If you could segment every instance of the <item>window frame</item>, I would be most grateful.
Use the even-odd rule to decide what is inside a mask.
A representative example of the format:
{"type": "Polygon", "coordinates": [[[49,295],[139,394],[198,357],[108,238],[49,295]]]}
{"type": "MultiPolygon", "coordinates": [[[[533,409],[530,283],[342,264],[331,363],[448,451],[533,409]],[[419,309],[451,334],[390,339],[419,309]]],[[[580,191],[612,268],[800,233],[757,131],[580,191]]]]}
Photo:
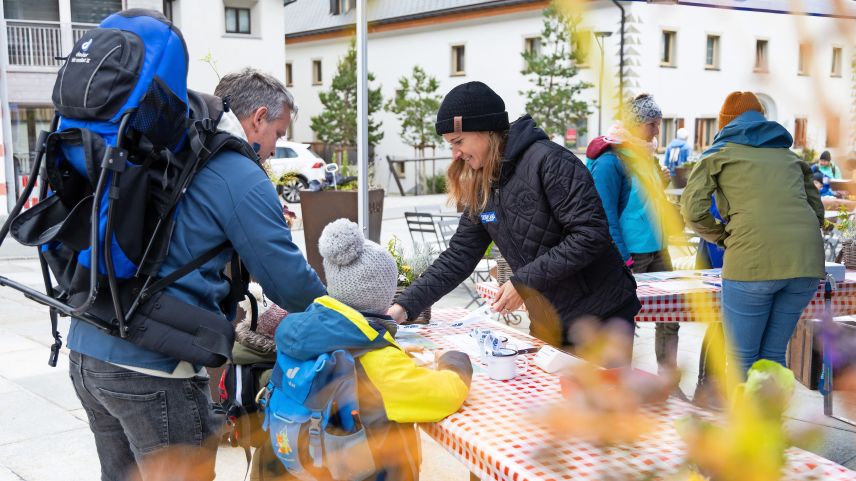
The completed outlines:
{"type": "Polygon", "coordinates": [[[226,34],[243,35],[252,35],[252,13],[251,8],[230,6],[224,6],[224,25],[226,34]],[[229,30],[228,11],[233,9],[235,12],[235,21],[234,30],[229,30]],[[246,12],[247,18],[247,31],[241,31],[240,26],[241,22],[240,17],[241,12],[246,12]]]}
{"type": "Polygon", "coordinates": [[[313,86],[318,86],[323,85],[323,64],[321,58],[315,58],[311,60],[311,81],[313,86]],[[317,72],[317,77],[315,76],[317,72]]]}
{"type": "MultiPolygon", "coordinates": [[[[582,51],[580,63],[575,64],[577,68],[587,68],[591,65],[592,43],[597,41],[594,36],[594,31],[588,28],[584,28],[579,30],[577,34],[576,43],[582,51]]],[[[603,38],[604,44],[603,48],[606,49],[605,40],[603,38]]]]}
{"type": "Polygon", "coordinates": [[[769,39],[761,38],[756,38],[755,59],[753,68],[753,72],[758,73],[769,73],[770,47],[769,39]],[[762,58],[759,55],[759,47],[763,44],[763,65],[758,61],[762,58]]]}
{"type": "Polygon", "coordinates": [[[696,151],[703,151],[710,147],[717,132],[717,117],[699,117],[695,119],[694,146],[696,151]]]}
{"type": "Polygon", "coordinates": [[[658,136],[658,145],[657,149],[658,153],[664,153],[669,143],[675,138],[676,138],[677,130],[685,126],[685,120],[683,117],[671,116],[664,116],[661,120],[660,132],[658,136]]]}
{"type": "Polygon", "coordinates": [[[803,148],[807,146],[807,125],[808,117],[795,117],[794,122],[794,128],[793,137],[794,141],[793,146],[795,148],[803,148]]]}
{"type": "Polygon", "coordinates": [[[677,30],[667,29],[662,29],[661,32],[660,68],[675,68],[677,65],[677,30]],[[666,52],[668,45],[668,59],[664,59],[666,52]]]}
{"type": "Polygon", "coordinates": [[[541,52],[541,38],[539,34],[534,36],[524,36],[524,45],[523,50],[528,53],[532,53],[534,52],[536,56],[540,56],[541,52]],[[530,50],[530,43],[536,48],[530,50]]]}
{"type": "Polygon", "coordinates": [[[466,43],[458,43],[450,45],[450,76],[453,77],[466,76],[466,43]],[[462,53],[460,56],[461,61],[459,65],[457,52],[459,48],[462,53]]]}
{"type": "Polygon", "coordinates": [[[798,62],[797,75],[802,76],[810,76],[812,65],[812,44],[805,42],[800,42],[798,45],[798,62]]]}
{"type": "Polygon", "coordinates": [[[843,76],[842,72],[844,52],[843,51],[843,47],[838,45],[832,45],[832,53],[830,73],[830,77],[839,78],[843,76]],[[836,60],[836,53],[838,54],[837,57],[837,63],[836,60]]]}
{"type": "Polygon", "coordinates": [[[293,62],[287,61],[285,65],[285,87],[289,88],[293,87],[293,62]]]}
{"type": "Polygon", "coordinates": [[[829,116],[827,119],[825,140],[827,148],[837,148],[841,147],[841,118],[837,116],[829,116]]]}
{"type": "Polygon", "coordinates": [[[705,56],[705,70],[720,70],[721,34],[707,34],[706,37],[704,54],[705,56]],[[711,40],[714,40],[712,56],[713,56],[713,63],[708,63],[708,52],[709,46],[711,40]]]}

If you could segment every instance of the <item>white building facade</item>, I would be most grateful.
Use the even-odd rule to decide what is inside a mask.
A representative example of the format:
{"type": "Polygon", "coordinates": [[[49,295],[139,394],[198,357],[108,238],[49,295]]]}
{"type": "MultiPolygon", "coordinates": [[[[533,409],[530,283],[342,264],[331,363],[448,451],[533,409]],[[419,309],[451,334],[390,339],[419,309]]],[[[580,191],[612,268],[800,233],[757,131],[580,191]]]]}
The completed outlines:
{"type": "Polygon", "coordinates": [[[264,70],[284,81],[284,0],[46,0],[37,2],[29,0],[5,0],[0,7],[3,24],[0,30],[0,125],[0,163],[0,218],[10,210],[31,166],[37,137],[40,131],[48,128],[53,112],[51,97],[56,74],[63,61],[56,58],[67,55],[76,40],[107,16],[117,11],[132,8],[145,8],[163,12],[182,32],[189,51],[189,68],[188,87],[212,93],[221,75],[249,66],[264,70]]]}
{"type": "MultiPolygon", "coordinates": [[[[654,4],[642,1],[620,1],[625,13],[624,82],[625,96],[647,91],[655,96],[664,113],[661,144],[670,142],[678,126],[686,126],[698,151],[711,143],[720,106],[729,91],[755,91],[765,104],[770,118],[781,123],[794,134],[797,146],[831,151],[840,164],[854,151],[854,110],[856,87],[853,70],[856,6],[844,5],[845,11],[835,11],[831,2],[803,2],[812,16],[773,11],[791,2],[713,0],[706,2],[654,4]],[[743,10],[712,7],[739,5],[743,10]]],[[[442,95],[460,83],[480,79],[502,95],[512,120],[525,112],[525,99],[520,93],[533,85],[521,73],[527,39],[539,36],[542,26],[542,13],[548,1],[501,1],[443,0],[418,10],[416,2],[377,1],[369,3],[369,66],[386,99],[393,98],[399,77],[408,75],[416,64],[438,79],[442,95]]],[[[347,0],[339,1],[339,14],[331,16],[329,3],[300,0],[286,7],[286,60],[289,84],[302,110],[292,132],[294,141],[316,142],[308,120],[322,108],[317,94],[329,88],[339,60],[345,53],[353,34],[354,13],[347,0]]],[[[612,123],[616,113],[619,84],[620,11],[611,0],[590,1],[581,24],[591,39],[586,65],[580,69],[579,78],[595,85],[582,94],[593,107],[587,122],[588,135],[579,137],[579,148],[598,133],[598,75],[602,57],[594,33],[609,34],[604,40],[603,131],[612,123]]],[[[380,113],[385,137],[376,148],[378,180],[388,191],[397,189],[389,177],[385,157],[414,157],[414,150],[399,140],[399,122],[389,112],[380,113]]],[[[443,148],[436,155],[449,155],[443,148]]],[[[406,188],[413,187],[411,175],[406,188]]]]}

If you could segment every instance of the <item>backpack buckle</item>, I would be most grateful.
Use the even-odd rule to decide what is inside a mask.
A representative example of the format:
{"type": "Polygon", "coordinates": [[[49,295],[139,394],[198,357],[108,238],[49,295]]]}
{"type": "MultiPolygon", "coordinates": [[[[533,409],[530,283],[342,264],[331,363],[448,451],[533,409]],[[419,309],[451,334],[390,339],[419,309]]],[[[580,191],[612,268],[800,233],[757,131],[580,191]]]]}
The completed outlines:
{"type": "Polygon", "coordinates": [[[128,157],[128,151],[124,149],[113,146],[108,146],[105,153],[101,166],[102,169],[107,169],[116,172],[122,172],[125,170],[128,157]]]}
{"type": "Polygon", "coordinates": [[[309,454],[313,461],[313,465],[317,468],[323,467],[323,452],[321,444],[321,412],[313,412],[309,420],[309,454]]]}

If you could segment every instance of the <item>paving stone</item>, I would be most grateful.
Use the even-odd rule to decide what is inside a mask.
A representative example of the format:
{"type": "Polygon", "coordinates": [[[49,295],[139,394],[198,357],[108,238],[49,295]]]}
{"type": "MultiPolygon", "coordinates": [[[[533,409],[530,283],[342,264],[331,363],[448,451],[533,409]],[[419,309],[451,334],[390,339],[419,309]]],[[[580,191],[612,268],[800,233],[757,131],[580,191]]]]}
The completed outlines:
{"type": "Polygon", "coordinates": [[[0,352],[0,376],[13,381],[23,378],[59,372],[68,372],[68,358],[64,355],[59,356],[58,362],[56,367],[52,367],[47,364],[49,353],[43,346],[38,348],[6,353],[0,352]]]}
{"type": "Polygon", "coordinates": [[[40,345],[24,337],[14,333],[7,329],[0,329],[0,353],[5,353],[42,347],[40,345]]]}
{"type": "MultiPolygon", "coordinates": [[[[0,464],[20,476],[12,480],[39,481],[91,481],[100,479],[100,469],[93,437],[88,427],[84,426],[49,436],[41,436],[21,442],[0,446],[0,464]]],[[[2,479],[2,471],[0,471],[0,479],[2,479]]]]}
{"type": "MultiPolygon", "coordinates": [[[[31,393],[22,390],[0,394],[0,406],[4,406],[3,416],[0,416],[0,447],[19,443],[32,439],[39,439],[43,447],[37,452],[44,452],[44,447],[48,445],[59,445],[66,444],[65,437],[59,433],[88,426],[87,424],[74,417],[65,410],[31,393]]],[[[11,465],[0,462],[7,466],[11,465]]]]}
{"type": "Polygon", "coordinates": [[[68,373],[68,368],[57,367],[52,373],[20,378],[15,381],[15,383],[30,392],[68,411],[76,410],[81,408],[80,403],[75,391],[68,373]]]}

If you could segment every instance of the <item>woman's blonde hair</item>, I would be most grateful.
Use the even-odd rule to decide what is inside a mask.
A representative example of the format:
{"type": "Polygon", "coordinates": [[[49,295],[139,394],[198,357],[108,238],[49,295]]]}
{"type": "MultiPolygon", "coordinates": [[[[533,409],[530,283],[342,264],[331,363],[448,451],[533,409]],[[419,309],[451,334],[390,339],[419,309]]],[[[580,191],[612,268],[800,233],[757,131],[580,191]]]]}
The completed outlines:
{"type": "Polygon", "coordinates": [[[466,162],[460,159],[452,162],[447,172],[448,182],[447,188],[450,200],[450,204],[462,206],[473,216],[482,211],[485,207],[490,196],[491,184],[498,179],[500,171],[501,161],[507,137],[507,132],[488,131],[484,132],[488,137],[488,153],[485,158],[481,169],[477,170],[471,169],[466,162]]]}

